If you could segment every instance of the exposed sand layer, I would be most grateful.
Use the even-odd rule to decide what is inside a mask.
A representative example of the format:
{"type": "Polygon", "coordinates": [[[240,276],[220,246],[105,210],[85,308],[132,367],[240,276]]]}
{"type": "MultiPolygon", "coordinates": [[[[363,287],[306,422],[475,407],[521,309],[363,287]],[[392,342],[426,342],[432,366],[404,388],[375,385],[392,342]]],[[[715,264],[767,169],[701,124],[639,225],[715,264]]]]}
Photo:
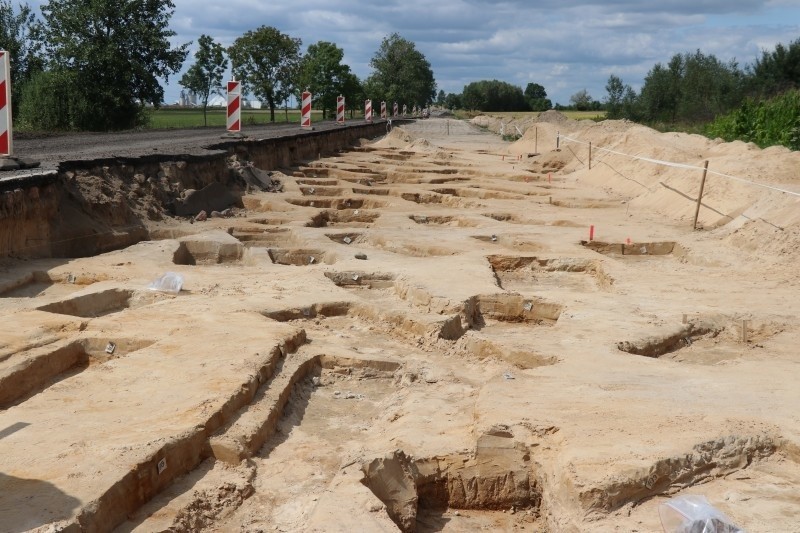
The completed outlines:
{"type": "Polygon", "coordinates": [[[462,121],[438,119],[423,120],[347,152],[283,171],[283,192],[249,194],[235,216],[190,224],[167,219],[150,229],[165,238],[90,258],[5,263],[0,283],[0,530],[171,531],[661,531],[657,505],[678,494],[701,494],[748,532],[800,531],[800,436],[798,370],[800,204],[798,197],[709,174],[696,231],[691,228],[701,174],[694,168],[658,165],[620,153],[700,167],[792,191],[800,191],[800,153],[661,133],[627,122],[579,123],[557,119],[532,124],[513,145],[462,121]],[[149,291],[148,284],[169,270],[184,276],[183,290],[176,294],[149,291]]]}

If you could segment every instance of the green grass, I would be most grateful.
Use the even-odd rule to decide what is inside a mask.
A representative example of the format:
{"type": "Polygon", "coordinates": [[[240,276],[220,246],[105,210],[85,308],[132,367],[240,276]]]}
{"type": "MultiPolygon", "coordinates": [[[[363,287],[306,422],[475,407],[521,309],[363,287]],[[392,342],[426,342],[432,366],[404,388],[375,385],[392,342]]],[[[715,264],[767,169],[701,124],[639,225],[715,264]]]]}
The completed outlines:
{"type": "MultiPolygon", "coordinates": [[[[158,109],[152,109],[148,111],[150,129],[190,128],[204,126],[203,111],[197,108],[189,108],[165,107],[158,109]]],[[[243,127],[250,125],[262,125],[270,123],[270,113],[268,109],[250,109],[242,111],[242,123],[243,127]]],[[[207,113],[208,127],[226,127],[226,111],[222,108],[209,108],[207,113]]],[[[288,121],[286,111],[282,109],[275,109],[275,123],[282,123],[290,122],[300,124],[300,110],[288,110],[288,121]]],[[[314,110],[312,114],[312,123],[322,121],[322,112],[314,110]]],[[[362,114],[356,113],[354,119],[362,119],[362,114]]],[[[351,119],[348,112],[347,119],[351,119]]]]}

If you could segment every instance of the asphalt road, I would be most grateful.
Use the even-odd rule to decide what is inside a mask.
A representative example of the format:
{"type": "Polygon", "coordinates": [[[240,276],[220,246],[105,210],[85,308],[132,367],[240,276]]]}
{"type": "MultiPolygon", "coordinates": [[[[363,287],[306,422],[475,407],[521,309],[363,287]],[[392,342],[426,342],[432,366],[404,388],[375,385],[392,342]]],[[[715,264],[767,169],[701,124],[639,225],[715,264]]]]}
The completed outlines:
{"type": "MultiPolygon", "coordinates": [[[[25,157],[41,161],[43,169],[55,168],[60,162],[83,160],[111,157],[135,157],[149,154],[160,153],[174,155],[201,153],[205,147],[222,142],[222,136],[226,131],[221,128],[195,128],[189,129],[150,130],[110,133],[82,133],[46,136],[19,137],[14,139],[14,156],[25,157]]],[[[252,139],[274,138],[304,132],[297,124],[278,124],[273,125],[244,127],[242,133],[252,139]]],[[[336,129],[342,127],[331,121],[314,124],[314,130],[336,129]]],[[[361,120],[348,122],[350,124],[364,124],[361,120]]]]}

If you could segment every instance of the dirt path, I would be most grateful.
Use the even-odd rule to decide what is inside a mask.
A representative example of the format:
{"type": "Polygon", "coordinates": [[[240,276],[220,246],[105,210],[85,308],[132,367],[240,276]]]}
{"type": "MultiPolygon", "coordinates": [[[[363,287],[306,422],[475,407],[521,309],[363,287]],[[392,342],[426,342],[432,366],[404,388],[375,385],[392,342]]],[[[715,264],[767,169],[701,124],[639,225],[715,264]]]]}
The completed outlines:
{"type": "MultiPolygon", "coordinates": [[[[534,156],[524,140],[512,145],[459,120],[430,119],[405,127],[370,145],[288,170],[283,192],[247,195],[237,217],[160,228],[174,237],[91,258],[14,265],[1,274],[0,382],[0,517],[10,531],[77,523],[87,530],[332,531],[660,531],[658,505],[675,495],[700,494],[749,532],[797,531],[800,433],[797,346],[798,286],[790,253],[773,252],[792,238],[757,239],[763,223],[719,219],[710,209],[700,216],[708,231],[690,231],[682,203],[664,204],[683,178],[611,161],[590,171],[578,151],[549,148],[534,156]],[[148,283],[167,270],[181,273],[186,283],[178,295],[147,292],[148,283]],[[627,188],[631,178],[644,185],[645,194],[627,188]]],[[[797,225],[785,202],[716,187],[709,192],[708,204],[724,212],[753,210],[794,236],[797,225]]],[[[666,154],[688,140],[652,134],[648,150],[666,154]]],[[[611,124],[605,142],[623,142],[632,131],[611,124]]],[[[591,125],[559,125],[573,136],[598,134],[591,125]]],[[[702,146],[719,154],[732,147],[702,146]]]]}

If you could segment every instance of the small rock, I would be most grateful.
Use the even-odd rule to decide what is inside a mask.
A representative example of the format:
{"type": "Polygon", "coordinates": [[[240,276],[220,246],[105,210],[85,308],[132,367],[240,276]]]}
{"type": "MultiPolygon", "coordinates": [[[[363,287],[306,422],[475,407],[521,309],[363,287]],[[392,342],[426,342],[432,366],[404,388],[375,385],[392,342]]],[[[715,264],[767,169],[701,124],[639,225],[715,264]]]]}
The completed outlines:
{"type": "Polygon", "coordinates": [[[232,209],[229,208],[224,210],[221,213],[222,216],[227,218],[233,216],[233,213],[232,209]]]}
{"type": "Polygon", "coordinates": [[[367,255],[363,253],[357,253],[356,255],[355,253],[355,258],[358,259],[363,260],[367,260],[367,255]]]}
{"type": "Polygon", "coordinates": [[[221,218],[222,216],[222,214],[220,212],[216,211],[212,211],[210,215],[211,218],[221,218]]]}
{"type": "Polygon", "coordinates": [[[313,385],[318,387],[321,386],[321,381],[320,377],[315,377],[317,376],[313,377],[312,378],[312,383],[313,385]]]}
{"type": "Polygon", "coordinates": [[[454,514],[454,516],[460,516],[460,512],[459,511],[455,511],[454,514]]]}
{"type": "Polygon", "coordinates": [[[208,216],[206,212],[205,211],[201,211],[195,216],[194,220],[199,222],[207,220],[208,216]]]}

